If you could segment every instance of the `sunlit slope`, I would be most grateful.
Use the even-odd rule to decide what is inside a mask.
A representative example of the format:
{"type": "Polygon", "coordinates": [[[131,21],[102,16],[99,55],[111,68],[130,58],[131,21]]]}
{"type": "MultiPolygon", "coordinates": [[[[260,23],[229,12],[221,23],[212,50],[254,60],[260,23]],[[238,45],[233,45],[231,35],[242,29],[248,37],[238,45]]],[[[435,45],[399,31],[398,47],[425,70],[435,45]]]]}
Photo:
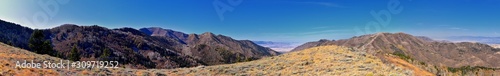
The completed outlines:
{"type": "MultiPolygon", "coordinates": [[[[403,69],[396,66],[389,66],[384,64],[381,60],[374,56],[369,55],[364,52],[359,51],[345,47],[335,46],[320,46],[318,47],[311,48],[296,52],[289,53],[273,57],[263,58],[264,59],[249,62],[224,65],[190,68],[175,69],[171,70],[167,70],[167,75],[286,75],[284,76],[291,75],[338,75],[342,76],[361,75],[412,75],[413,71],[403,69]]],[[[159,70],[150,70],[153,71],[161,71],[159,70]]]]}
{"type": "Polygon", "coordinates": [[[386,65],[378,58],[357,50],[338,46],[322,46],[306,49],[302,51],[294,52],[273,57],[269,57],[258,60],[247,62],[233,64],[210,66],[201,66],[190,68],[166,69],[126,69],[122,68],[108,69],[53,69],[21,69],[15,68],[15,61],[24,60],[34,60],[35,62],[50,61],[54,62],[62,59],[45,55],[37,54],[0,43],[0,75],[75,75],[165,75],[169,76],[174,75],[174,76],[183,75],[286,75],[338,75],[342,76],[349,75],[405,75],[403,76],[414,75],[414,72],[408,69],[402,68],[395,65],[386,65]]]}
{"type": "Polygon", "coordinates": [[[27,60],[28,64],[32,59],[34,63],[43,63],[43,61],[56,62],[58,62],[63,59],[61,59],[56,57],[52,57],[48,55],[42,55],[38,54],[22,49],[21,49],[14,47],[1,43],[0,44],[0,76],[9,76],[13,75],[18,76],[31,76],[29,75],[40,76],[44,75],[51,76],[55,76],[62,75],[60,76],[77,75],[129,75],[137,73],[140,73],[140,71],[134,71],[136,70],[128,71],[129,69],[118,68],[114,69],[95,69],[97,68],[89,69],[79,69],[73,68],[67,69],[49,69],[27,68],[15,68],[17,60],[21,63],[25,61],[23,60],[27,60]]]}

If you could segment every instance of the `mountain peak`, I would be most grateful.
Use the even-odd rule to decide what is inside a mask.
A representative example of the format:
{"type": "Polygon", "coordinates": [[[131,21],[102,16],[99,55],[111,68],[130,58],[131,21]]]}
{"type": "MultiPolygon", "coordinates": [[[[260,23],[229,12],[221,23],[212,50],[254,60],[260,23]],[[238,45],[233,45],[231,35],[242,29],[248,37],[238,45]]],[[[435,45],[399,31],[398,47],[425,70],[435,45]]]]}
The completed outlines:
{"type": "Polygon", "coordinates": [[[151,29],[162,29],[164,28],[158,27],[148,27],[151,29]]]}
{"type": "Polygon", "coordinates": [[[162,30],[170,32],[177,32],[179,31],[175,31],[171,29],[167,29],[160,27],[148,27],[150,28],[145,28],[145,29],[158,30],[162,30]]]}
{"type": "Polygon", "coordinates": [[[60,25],[63,26],[79,26],[75,24],[62,24],[64,25],[60,25]]]}
{"type": "Polygon", "coordinates": [[[163,36],[174,37],[174,35],[178,37],[182,37],[180,38],[182,39],[186,36],[188,35],[182,32],[176,31],[169,29],[164,29],[160,27],[150,27],[148,28],[144,28],[138,29],[141,31],[147,34],[147,35],[154,36],[163,36]]]}
{"type": "Polygon", "coordinates": [[[380,33],[369,34],[372,35],[411,35],[403,32],[392,33],[388,32],[378,32],[380,33]]]}
{"type": "Polygon", "coordinates": [[[140,31],[133,28],[127,27],[122,27],[124,28],[113,29],[115,30],[124,31],[122,32],[127,32],[131,33],[135,35],[145,36],[149,34],[145,34],[145,33],[140,31]]]}
{"type": "Polygon", "coordinates": [[[214,36],[216,35],[211,32],[205,32],[200,35],[205,35],[214,36]]]}
{"type": "Polygon", "coordinates": [[[54,28],[62,27],[67,28],[71,28],[80,27],[78,25],[74,24],[64,24],[62,25],[54,28]]]}
{"type": "Polygon", "coordinates": [[[320,39],[319,42],[325,42],[332,41],[336,41],[334,40],[322,39],[320,39]]]}

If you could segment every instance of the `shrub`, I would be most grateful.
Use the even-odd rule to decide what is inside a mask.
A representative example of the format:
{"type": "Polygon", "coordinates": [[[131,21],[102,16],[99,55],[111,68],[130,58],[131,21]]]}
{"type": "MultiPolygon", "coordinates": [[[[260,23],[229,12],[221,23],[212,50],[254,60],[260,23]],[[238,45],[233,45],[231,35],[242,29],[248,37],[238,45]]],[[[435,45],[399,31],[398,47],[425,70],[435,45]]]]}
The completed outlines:
{"type": "Polygon", "coordinates": [[[103,51],[103,52],[100,56],[100,58],[104,58],[104,59],[110,56],[112,52],[107,48],[106,47],[103,51]]]}
{"type": "Polygon", "coordinates": [[[421,66],[422,65],[426,65],[426,63],[424,62],[419,62],[421,66]]]}
{"type": "Polygon", "coordinates": [[[447,70],[453,73],[455,73],[459,71],[461,71],[462,74],[464,74],[468,72],[480,69],[485,70],[493,70],[500,69],[500,68],[491,68],[480,66],[473,66],[475,67],[467,66],[461,66],[463,67],[455,68],[450,67],[446,68],[449,69],[447,70]]]}
{"type": "Polygon", "coordinates": [[[7,44],[11,46],[15,46],[12,41],[8,41],[7,44]]]}
{"type": "Polygon", "coordinates": [[[402,59],[407,60],[405,61],[410,61],[414,60],[410,57],[402,53],[396,52],[394,52],[393,55],[395,55],[402,59]]]}

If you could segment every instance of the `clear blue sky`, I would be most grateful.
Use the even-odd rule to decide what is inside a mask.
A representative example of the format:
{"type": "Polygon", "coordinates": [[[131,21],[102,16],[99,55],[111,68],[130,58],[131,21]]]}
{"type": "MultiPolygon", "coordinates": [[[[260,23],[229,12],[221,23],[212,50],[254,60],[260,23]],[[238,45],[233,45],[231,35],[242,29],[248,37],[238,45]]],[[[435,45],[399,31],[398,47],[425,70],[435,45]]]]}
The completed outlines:
{"type": "Polygon", "coordinates": [[[230,3],[225,0],[60,0],[56,1],[52,0],[0,0],[0,19],[20,24],[34,28],[51,28],[63,24],[98,25],[110,28],[131,27],[135,28],[152,27],[159,27],[181,31],[187,33],[195,33],[212,32],[216,34],[221,34],[242,40],[243,39],[266,41],[302,42],[311,41],[315,41],[321,39],[343,39],[362,34],[378,32],[404,32],[416,35],[428,36],[433,38],[437,38],[451,36],[500,36],[500,0],[392,0],[400,3],[398,7],[402,7],[401,13],[391,14],[391,19],[386,26],[378,28],[374,27],[368,27],[370,31],[365,31],[366,24],[372,21],[377,21],[369,12],[374,11],[387,10],[391,0],[241,0],[241,3],[235,2],[230,3]],[[223,2],[215,5],[226,5],[234,10],[225,12],[220,17],[213,5],[215,1],[223,2]],[[44,4],[55,3],[59,8],[54,12],[53,6],[49,6],[49,11],[43,10],[44,4]],[[36,23],[33,17],[38,18],[38,23],[36,23]],[[362,32],[356,31],[357,26],[362,32]]]}

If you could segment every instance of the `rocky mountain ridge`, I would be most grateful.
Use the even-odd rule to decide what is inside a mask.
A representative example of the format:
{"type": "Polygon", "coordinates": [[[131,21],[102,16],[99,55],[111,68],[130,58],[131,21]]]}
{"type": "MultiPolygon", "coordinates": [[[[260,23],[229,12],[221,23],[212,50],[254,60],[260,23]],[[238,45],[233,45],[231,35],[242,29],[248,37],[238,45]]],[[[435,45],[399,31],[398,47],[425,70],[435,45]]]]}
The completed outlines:
{"type": "MultiPolygon", "coordinates": [[[[443,65],[451,67],[472,66],[481,66],[497,68],[500,67],[500,61],[500,56],[495,53],[500,52],[500,49],[496,49],[485,44],[465,42],[459,43],[451,43],[432,41],[422,39],[408,34],[402,33],[378,33],[374,34],[359,36],[348,39],[333,41],[326,41],[310,42],[312,43],[316,43],[316,46],[329,45],[335,45],[351,47],[367,49],[369,53],[376,54],[381,53],[387,53],[391,54],[396,53],[407,55],[417,60],[436,65],[443,65]]],[[[299,48],[307,48],[307,46],[296,47],[299,48]]]]}
{"type": "Polygon", "coordinates": [[[491,68],[500,68],[500,50],[489,46],[489,45],[478,43],[465,42],[455,43],[449,42],[435,41],[428,39],[420,37],[416,37],[408,34],[402,33],[375,33],[377,34],[372,34],[353,37],[354,38],[332,41],[327,41],[323,40],[315,42],[309,42],[296,48],[297,49],[314,47],[319,46],[335,45],[342,46],[357,48],[361,49],[365,49],[367,53],[374,55],[380,58],[385,61],[388,60],[383,57],[383,55],[388,54],[393,54],[399,56],[404,59],[417,65],[421,64],[426,65],[421,68],[431,67],[427,70],[433,70],[433,67],[448,67],[448,69],[442,69],[434,68],[439,71],[432,71],[436,74],[441,75],[443,71],[452,70],[456,68],[470,67],[473,66],[491,68]],[[434,65],[432,66],[427,66],[429,65],[434,65]]]}
{"type": "MultiPolygon", "coordinates": [[[[146,28],[137,30],[132,28],[124,28],[110,29],[96,25],[90,26],[80,26],[72,24],[66,24],[50,29],[43,29],[43,31],[46,36],[45,38],[51,41],[54,49],[60,54],[62,58],[66,58],[70,55],[70,51],[74,46],[78,51],[80,60],[115,60],[123,63],[124,67],[137,68],[169,68],[190,67],[202,65],[214,65],[240,62],[253,60],[268,56],[278,55],[279,53],[271,49],[257,45],[249,40],[235,40],[229,37],[221,35],[214,35],[213,33],[193,34],[187,34],[180,32],[158,28],[146,28]],[[101,57],[104,54],[103,50],[108,50],[112,52],[108,57],[101,57]]],[[[30,36],[33,30],[19,25],[4,21],[1,21],[0,30],[7,30],[4,32],[0,33],[0,41],[6,43],[13,42],[13,46],[29,49],[27,40],[30,36]]]]}

